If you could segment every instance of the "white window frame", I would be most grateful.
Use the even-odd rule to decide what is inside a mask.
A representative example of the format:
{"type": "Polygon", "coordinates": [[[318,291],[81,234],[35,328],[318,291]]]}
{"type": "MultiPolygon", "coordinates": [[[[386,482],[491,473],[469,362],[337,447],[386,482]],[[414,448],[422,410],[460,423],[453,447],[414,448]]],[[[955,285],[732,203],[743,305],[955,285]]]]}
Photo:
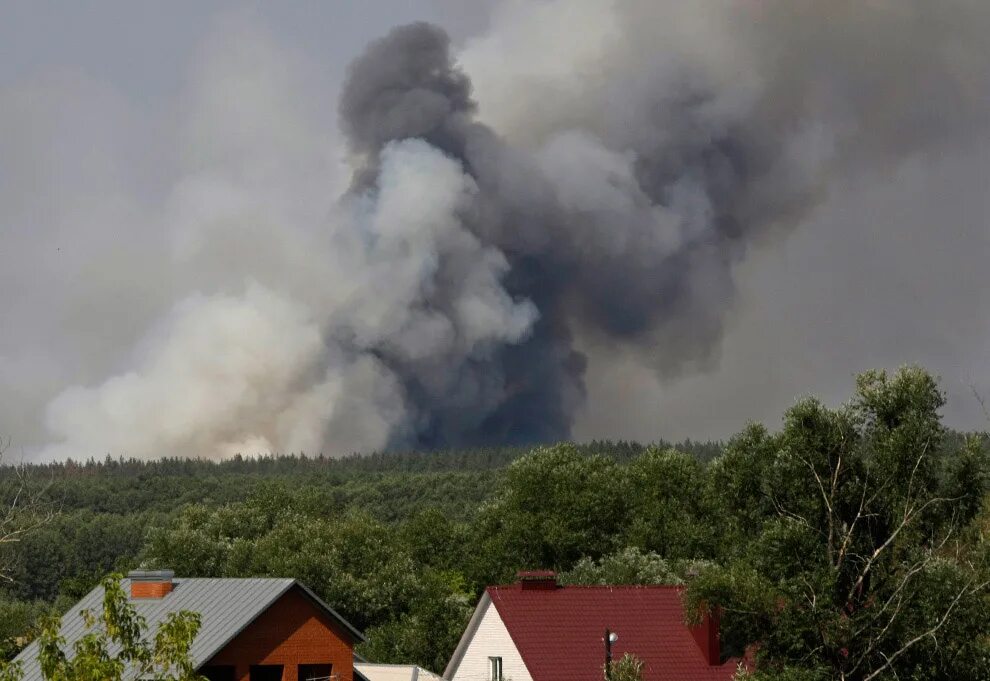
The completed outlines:
{"type": "Polygon", "coordinates": [[[503,670],[503,661],[501,656],[490,656],[489,660],[490,676],[489,681],[504,681],[503,670]]]}

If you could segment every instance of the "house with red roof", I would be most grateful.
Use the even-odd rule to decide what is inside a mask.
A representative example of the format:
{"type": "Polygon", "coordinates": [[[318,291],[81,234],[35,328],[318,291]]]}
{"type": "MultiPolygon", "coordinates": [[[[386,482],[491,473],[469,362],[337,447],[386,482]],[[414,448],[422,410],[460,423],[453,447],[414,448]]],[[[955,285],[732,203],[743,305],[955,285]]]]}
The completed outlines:
{"type": "Polygon", "coordinates": [[[601,681],[606,652],[605,630],[616,634],[610,650],[616,661],[628,652],[643,662],[643,681],[731,681],[738,667],[739,659],[721,659],[717,618],[706,617],[699,626],[687,627],[681,598],[683,586],[559,586],[554,572],[522,572],[516,584],[487,588],[443,675],[449,681],[601,681]]]}

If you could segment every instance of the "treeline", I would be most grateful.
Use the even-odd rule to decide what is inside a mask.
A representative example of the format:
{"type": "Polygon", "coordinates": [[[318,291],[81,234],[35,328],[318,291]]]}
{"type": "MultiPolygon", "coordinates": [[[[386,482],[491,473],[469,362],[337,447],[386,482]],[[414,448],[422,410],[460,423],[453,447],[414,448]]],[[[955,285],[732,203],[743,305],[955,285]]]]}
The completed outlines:
{"type": "MultiPolygon", "coordinates": [[[[0,466],[0,503],[10,503],[19,491],[23,474],[30,476],[36,484],[50,483],[51,499],[67,511],[79,509],[108,513],[129,513],[148,510],[169,511],[188,503],[216,504],[242,499],[259,484],[279,479],[289,485],[304,485],[325,488],[342,486],[350,482],[410,480],[410,474],[459,473],[482,473],[501,470],[531,450],[523,447],[492,447],[419,452],[382,452],[334,458],[301,454],[237,457],[219,461],[205,459],[167,458],[151,461],[108,457],[81,462],[71,461],[28,465],[22,469],[0,466]]],[[[640,454],[647,446],[632,442],[597,441],[576,446],[580,452],[601,454],[620,462],[629,461],[640,454]]],[[[677,449],[705,462],[720,454],[722,443],[687,441],[677,443],[659,442],[652,447],[677,449]]],[[[367,487],[357,486],[351,496],[367,491],[367,487]]]]}
{"type": "Polygon", "coordinates": [[[687,583],[690,615],[721,609],[726,654],[737,654],[758,641],[759,678],[819,681],[842,678],[990,679],[990,614],[986,437],[950,433],[941,425],[942,394],[928,373],[911,368],[890,376],[877,372],[861,376],[852,402],[836,410],[806,399],[788,411],[778,432],[753,425],[725,444],[640,445],[617,443],[353,457],[341,460],[287,456],[216,463],[172,459],[154,463],[115,460],[39,467],[31,476],[48,479],[50,497],[65,508],[54,522],[31,534],[7,556],[15,580],[4,590],[8,639],[20,634],[38,612],[66,607],[106,572],[135,566],[168,567],[183,576],[292,576],[304,581],[370,637],[360,652],[376,662],[414,662],[441,672],[484,585],[510,582],[518,569],[554,568],[570,583],[687,583]],[[108,495],[132,500],[130,510],[108,495]]]}

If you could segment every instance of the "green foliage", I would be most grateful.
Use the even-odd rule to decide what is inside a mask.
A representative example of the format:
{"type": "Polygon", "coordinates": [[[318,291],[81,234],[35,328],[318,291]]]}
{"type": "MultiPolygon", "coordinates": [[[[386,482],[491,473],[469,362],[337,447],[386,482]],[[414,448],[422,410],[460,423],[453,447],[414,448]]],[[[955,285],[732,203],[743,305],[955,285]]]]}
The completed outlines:
{"type": "Polygon", "coordinates": [[[65,513],[21,538],[11,556],[9,571],[11,580],[6,590],[8,595],[14,598],[28,600],[41,599],[50,601],[60,594],[77,600],[87,593],[108,573],[128,569],[142,546],[146,527],[154,518],[149,514],[134,514],[126,516],[99,514],[82,510],[65,513]]]}
{"type": "MultiPolygon", "coordinates": [[[[370,507],[383,498],[388,504],[380,510],[394,519],[408,515],[409,503],[439,506],[449,503],[452,511],[460,510],[487,497],[492,474],[531,452],[529,447],[487,447],[471,449],[416,452],[383,452],[337,458],[297,455],[245,458],[238,456],[222,461],[200,459],[164,458],[157,461],[114,459],[57,462],[25,466],[23,470],[35,479],[52,481],[50,498],[66,511],[84,510],[120,515],[146,511],[169,512],[186,504],[203,503],[212,506],[241,500],[256,487],[272,481],[283,482],[287,487],[331,492],[336,506],[358,504],[370,507]],[[456,497],[443,494],[452,490],[456,486],[456,497]]],[[[575,446],[580,452],[602,454],[622,463],[633,459],[645,449],[638,443],[601,441],[575,446]]],[[[23,484],[16,468],[0,468],[0,501],[8,505],[23,484]]],[[[689,440],[675,446],[704,462],[717,456],[722,446],[716,442],[694,442],[689,440]]],[[[667,448],[671,443],[659,442],[658,447],[667,448]]]]}
{"type": "Polygon", "coordinates": [[[679,559],[668,560],[653,552],[645,553],[635,547],[628,547],[595,561],[587,557],[580,560],[569,570],[560,574],[558,581],[563,584],[588,585],[680,585],[686,583],[687,579],[714,565],[711,561],[679,559]]]}
{"type": "Polygon", "coordinates": [[[627,543],[649,551],[653,551],[669,558],[688,558],[711,555],[715,547],[716,519],[710,514],[705,494],[706,471],[702,463],[693,457],[677,450],[651,448],[630,463],[627,472],[631,505],[631,521],[625,537],[627,543]]]}
{"type": "Polygon", "coordinates": [[[626,480],[619,465],[611,459],[598,455],[584,456],[571,444],[536,449],[533,454],[516,461],[507,469],[504,484],[497,496],[481,510],[476,538],[487,566],[502,566],[499,577],[510,578],[518,568],[565,568],[585,556],[596,558],[617,548],[620,532],[628,517],[629,505],[626,480]]]}
{"type": "Polygon", "coordinates": [[[10,659],[29,641],[35,637],[40,622],[56,614],[51,604],[41,601],[0,600],[0,660],[10,659]]]}
{"type": "Polygon", "coordinates": [[[785,665],[783,666],[776,666],[771,669],[762,669],[748,670],[744,668],[738,670],[734,677],[735,681],[829,681],[832,677],[826,668],[798,667],[785,665]]]}
{"type": "Polygon", "coordinates": [[[643,662],[630,653],[625,653],[619,660],[613,661],[610,667],[605,670],[604,678],[608,681],[642,681],[643,677],[643,662]]]}
{"type": "Polygon", "coordinates": [[[723,638],[737,653],[746,642],[759,641],[759,679],[851,679],[894,678],[964,680],[990,678],[990,653],[985,628],[990,615],[987,571],[965,556],[958,539],[976,513],[986,488],[975,472],[983,469],[987,454],[970,443],[962,452],[946,452],[939,412],[944,400],[933,377],[918,369],[903,369],[892,376],[873,371],[858,378],[856,399],[843,408],[831,411],[815,400],[803,400],[786,413],[783,430],[775,435],[755,426],[733,441],[712,471],[713,485],[725,493],[711,496],[721,507],[730,536],[721,564],[703,572],[690,586],[688,603],[694,616],[715,606],[723,610],[723,638]]]}
{"type": "Polygon", "coordinates": [[[420,511],[398,526],[399,541],[407,548],[414,562],[440,570],[455,570],[463,565],[465,552],[470,551],[468,525],[453,520],[436,507],[429,507],[420,511]]]}
{"type": "MultiPolygon", "coordinates": [[[[61,623],[58,618],[51,618],[44,625],[38,639],[39,647],[38,659],[44,678],[49,681],[120,681],[128,667],[135,669],[137,678],[151,678],[160,681],[203,681],[195,672],[189,651],[200,627],[199,615],[185,611],[170,614],[159,628],[152,640],[147,637],[147,624],[130,604],[122,588],[120,575],[111,575],[103,580],[104,596],[101,612],[83,611],[83,617],[88,631],[73,643],[71,654],[65,652],[66,641],[60,634],[61,623]]],[[[18,664],[5,664],[0,667],[0,681],[18,681],[23,675],[18,664]]]]}
{"type": "Polygon", "coordinates": [[[366,631],[369,641],[359,647],[358,652],[368,659],[384,663],[408,663],[413,661],[427,669],[442,671],[461,636],[474,608],[476,595],[468,590],[460,574],[428,570],[420,576],[420,586],[404,613],[366,631]]]}
{"type": "Polygon", "coordinates": [[[213,511],[195,507],[185,510],[176,526],[151,532],[144,558],[145,564],[171,568],[186,576],[293,576],[309,586],[359,628],[374,624],[408,603],[417,589],[415,565],[404,547],[395,543],[393,529],[363,513],[353,512],[330,518],[308,516],[276,500],[255,498],[250,501],[227,505],[213,511]]]}

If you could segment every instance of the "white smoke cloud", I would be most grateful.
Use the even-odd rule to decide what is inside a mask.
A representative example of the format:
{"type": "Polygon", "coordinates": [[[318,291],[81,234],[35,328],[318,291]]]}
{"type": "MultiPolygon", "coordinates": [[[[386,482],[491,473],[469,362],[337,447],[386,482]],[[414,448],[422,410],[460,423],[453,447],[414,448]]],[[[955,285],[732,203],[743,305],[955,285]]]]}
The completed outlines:
{"type": "Polygon", "coordinates": [[[347,315],[346,320],[335,315],[335,322],[353,330],[356,344],[370,349],[383,342],[394,346],[402,356],[415,361],[429,355],[464,355],[485,341],[514,343],[523,337],[536,316],[535,307],[525,302],[516,305],[498,283],[509,267],[501,253],[483,244],[462,226],[457,213],[469,206],[466,200],[475,191],[474,184],[457,163],[424,142],[412,140],[392,145],[383,152],[383,169],[375,198],[364,195],[355,200],[351,242],[337,241],[339,252],[364,254],[364,258],[341,258],[350,287],[342,313],[347,315]],[[453,316],[448,318],[424,306],[439,284],[436,279],[442,256],[471,265],[453,281],[443,282],[453,288],[446,293],[456,299],[453,316]]]}
{"type": "Polygon", "coordinates": [[[241,442],[252,442],[263,451],[271,450],[279,416],[286,408],[296,384],[321,357],[322,345],[319,329],[305,309],[257,285],[250,285],[242,298],[196,296],[179,303],[140,349],[132,371],[110,378],[95,388],[77,387],[67,388],[48,406],[47,427],[63,443],[46,452],[50,457],[105,451],[126,456],[149,457],[164,451],[194,456],[209,455],[214,448],[228,453],[241,442]]]}
{"type": "MultiPolygon", "coordinates": [[[[106,452],[145,458],[168,452],[205,457],[285,451],[324,451],[338,454],[384,447],[398,435],[410,417],[400,384],[370,351],[384,344],[411,364],[423,363],[424,379],[437,394],[451,389],[446,373],[485,349],[524,338],[537,313],[531,303],[512,301],[498,283],[508,264],[497,250],[484,246],[462,226],[456,215],[475,188],[456,162],[422,142],[414,140],[392,145],[383,156],[382,181],[375,193],[358,196],[338,211],[326,231],[333,246],[322,253],[320,284],[335,289],[310,298],[320,302],[315,308],[249,281],[243,294],[194,295],[180,303],[144,338],[131,369],[94,387],[71,386],[47,407],[47,427],[58,442],[41,453],[46,459],[106,452]],[[452,281],[437,282],[439,258],[448,256],[472,266],[452,281]],[[442,284],[453,301],[451,317],[427,307],[428,297],[442,284]]],[[[194,198],[181,191],[183,206],[208,204],[208,210],[187,209],[178,224],[208,230],[229,220],[232,228],[250,226],[253,200],[230,188],[199,182],[194,198]]]]}

